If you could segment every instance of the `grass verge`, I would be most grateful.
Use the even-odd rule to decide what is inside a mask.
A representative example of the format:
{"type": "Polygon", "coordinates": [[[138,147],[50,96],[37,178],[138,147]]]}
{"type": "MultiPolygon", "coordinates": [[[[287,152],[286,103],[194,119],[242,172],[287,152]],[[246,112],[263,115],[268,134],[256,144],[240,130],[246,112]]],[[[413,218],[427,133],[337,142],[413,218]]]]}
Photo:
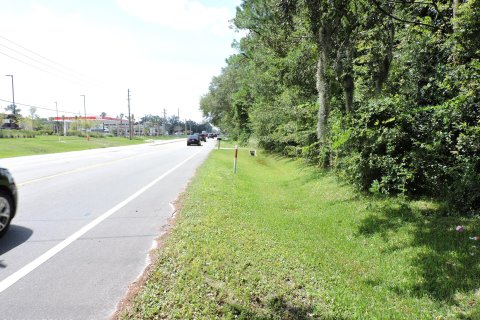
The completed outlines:
{"type": "MultiPolygon", "coordinates": [[[[137,138],[130,140],[123,137],[107,137],[97,138],[91,137],[89,141],[85,137],[69,136],[65,137],[51,136],[37,136],[33,138],[0,139],[0,158],[34,155],[40,154],[55,153],[100,148],[114,147],[117,146],[138,144],[145,143],[145,137],[137,138]]],[[[165,139],[172,139],[173,137],[166,136],[165,139]]]]}
{"type": "Polygon", "coordinates": [[[480,264],[478,242],[470,239],[480,230],[480,220],[476,218],[444,217],[437,214],[435,204],[427,201],[409,201],[394,199],[376,199],[360,195],[331,175],[302,165],[294,161],[276,158],[259,153],[257,157],[250,157],[247,150],[240,150],[237,175],[232,172],[233,150],[214,150],[186,191],[176,223],[160,249],[155,252],[156,260],[149,279],[132,304],[121,316],[125,319],[371,319],[480,319],[480,264]],[[456,225],[463,225],[464,232],[455,231],[456,225]]]}

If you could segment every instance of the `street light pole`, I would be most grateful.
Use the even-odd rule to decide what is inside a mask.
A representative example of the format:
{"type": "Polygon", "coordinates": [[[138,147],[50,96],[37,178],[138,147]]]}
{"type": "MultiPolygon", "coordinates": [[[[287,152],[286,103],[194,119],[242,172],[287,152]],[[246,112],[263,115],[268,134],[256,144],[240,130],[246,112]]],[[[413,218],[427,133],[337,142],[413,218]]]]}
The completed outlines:
{"type": "Polygon", "coordinates": [[[14,93],[14,82],[13,75],[6,75],[7,77],[11,77],[12,96],[12,100],[13,110],[14,119],[16,120],[16,109],[14,93]]]}
{"type": "Polygon", "coordinates": [[[56,106],[56,117],[57,121],[56,122],[56,126],[55,128],[58,134],[59,134],[58,123],[58,116],[59,118],[58,113],[58,107],[57,102],[54,102],[56,106]]]}
{"type": "Polygon", "coordinates": [[[81,95],[79,96],[83,96],[84,113],[84,122],[86,137],[88,141],[89,139],[89,137],[87,129],[86,120],[87,119],[86,116],[86,108],[85,99],[85,95],[81,95]]]}
{"type": "Polygon", "coordinates": [[[129,139],[132,140],[132,134],[133,136],[132,129],[132,120],[130,112],[130,91],[128,88],[128,109],[129,125],[129,139]]]}

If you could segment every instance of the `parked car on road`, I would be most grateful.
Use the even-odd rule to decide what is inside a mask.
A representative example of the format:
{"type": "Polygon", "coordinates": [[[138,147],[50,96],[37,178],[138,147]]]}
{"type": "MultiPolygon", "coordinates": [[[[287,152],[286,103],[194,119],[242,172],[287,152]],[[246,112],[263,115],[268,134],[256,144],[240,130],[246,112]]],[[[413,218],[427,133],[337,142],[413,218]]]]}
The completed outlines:
{"type": "Polygon", "coordinates": [[[199,135],[197,134],[193,134],[195,135],[189,135],[187,139],[187,146],[193,145],[192,144],[201,146],[201,139],[199,135]]]}
{"type": "Polygon", "coordinates": [[[18,200],[17,189],[12,176],[8,170],[0,167],[0,237],[2,237],[7,231],[10,225],[11,221],[14,217],[16,212],[17,204],[18,200]]]}

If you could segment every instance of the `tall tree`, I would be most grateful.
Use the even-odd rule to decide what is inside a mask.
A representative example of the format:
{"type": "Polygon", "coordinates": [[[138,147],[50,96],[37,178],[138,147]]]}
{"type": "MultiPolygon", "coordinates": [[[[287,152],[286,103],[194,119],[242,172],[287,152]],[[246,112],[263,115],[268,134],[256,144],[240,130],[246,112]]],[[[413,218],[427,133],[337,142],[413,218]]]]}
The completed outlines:
{"type": "Polygon", "coordinates": [[[30,106],[29,112],[30,110],[31,121],[31,125],[33,131],[35,129],[34,122],[36,116],[37,108],[33,106],[31,108],[30,106]]]}
{"type": "Polygon", "coordinates": [[[356,53],[356,43],[360,26],[359,16],[365,13],[360,10],[369,9],[362,0],[287,0],[265,1],[245,0],[238,12],[235,20],[237,27],[247,29],[259,35],[264,43],[280,54],[288,49],[292,42],[298,42],[298,38],[307,38],[315,44],[317,49],[316,60],[316,88],[318,96],[317,137],[320,142],[326,143],[328,131],[328,120],[331,107],[331,101],[336,95],[337,86],[343,92],[344,110],[350,113],[353,109],[355,85],[354,78],[354,60],[356,53]],[[300,25],[303,35],[296,33],[300,25]]]}

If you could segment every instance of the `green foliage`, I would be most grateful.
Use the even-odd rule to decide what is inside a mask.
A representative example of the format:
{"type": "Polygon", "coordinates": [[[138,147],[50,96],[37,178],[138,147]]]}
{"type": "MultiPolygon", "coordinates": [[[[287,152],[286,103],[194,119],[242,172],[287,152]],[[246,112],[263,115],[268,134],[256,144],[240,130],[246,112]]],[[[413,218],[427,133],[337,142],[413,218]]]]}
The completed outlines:
{"type": "Polygon", "coordinates": [[[374,185],[376,191],[385,194],[396,194],[411,191],[415,176],[415,170],[412,166],[410,154],[412,147],[411,135],[413,130],[413,118],[409,113],[408,106],[398,96],[374,101],[357,110],[357,117],[343,120],[350,121],[348,134],[342,133],[333,141],[338,159],[336,163],[337,168],[346,172],[346,176],[363,190],[368,190],[374,185]]]}
{"type": "Polygon", "coordinates": [[[249,32],[236,45],[240,52],[229,58],[222,74],[212,80],[209,92],[202,99],[201,107],[204,113],[233,138],[244,142],[251,136],[266,150],[295,158],[302,158],[310,164],[331,167],[362,190],[386,195],[431,196],[444,200],[451,212],[466,214],[480,211],[479,189],[480,173],[479,155],[480,51],[480,0],[459,1],[455,16],[450,2],[389,2],[357,0],[339,1],[244,0],[238,9],[234,21],[235,27],[249,32]],[[326,137],[320,134],[321,128],[325,129],[326,137]]]}
{"type": "Polygon", "coordinates": [[[464,61],[468,61],[474,59],[480,59],[480,0],[470,0],[459,7],[455,23],[457,24],[457,28],[454,34],[456,51],[460,58],[464,61]]]}
{"type": "Polygon", "coordinates": [[[397,96],[372,102],[368,105],[357,110],[357,117],[353,119],[341,119],[346,122],[351,121],[347,131],[338,130],[339,134],[332,142],[337,159],[335,167],[362,189],[387,194],[403,194],[436,196],[446,200],[453,212],[470,213],[479,212],[480,168],[480,111],[476,99],[456,99],[437,107],[416,109],[397,96]]]}
{"type": "Polygon", "coordinates": [[[24,130],[0,130],[0,138],[35,138],[36,132],[32,131],[24,130]]]}
{"type": "Polygon", "coordinates": [[[216,126],[221,128],[223,132],[227,132],[231,138],[237,140],[242,136],[244,140],[249,138],[249,115],[248,110],[251,105],[251,97],[248,70],[245,66],[245,58],[241,55],[236,55],[228,58],[229,66],[223,69],[221,75],[213,79],[208,93],[201,98],[200,107],[204,115],[216,126]]]}
{"type": "Polygon", "coordinates": [[[45,129],[36,130],[35,132],[36,134],[41,136],[42,135],[53,135],[55,134],[51,127],[50,128],[48,127],[44,127],[45,129]]]}
{"type": "Polygon", "coordinates": [[[464,213],[479,212],[480,195],[478,191],[480,190],[480,118],[479,97],[459,97],[441,106],[431,117],[432,120],[423,135],[426,139],[423,149],[428,150],[427,154],[432,163],[426,167],[424,177],[431,182],[428,190],[432,193],[440,191],[450,205],[457,211],[464,213]]]}
{"type": "Polygon", "coordinates": [[[267,150],[281,153],[287,156],[298,157],[302,155],[304,146],[308,145],[315,142],[315,120],[316,104],[308,103],[291,107],[291,103],[292,96],[285,93],[274,106],[270,106],[268,109],[262,106],[255,110],[252,116],[252,126],[257,135],[259,145],[267,150]]]}

